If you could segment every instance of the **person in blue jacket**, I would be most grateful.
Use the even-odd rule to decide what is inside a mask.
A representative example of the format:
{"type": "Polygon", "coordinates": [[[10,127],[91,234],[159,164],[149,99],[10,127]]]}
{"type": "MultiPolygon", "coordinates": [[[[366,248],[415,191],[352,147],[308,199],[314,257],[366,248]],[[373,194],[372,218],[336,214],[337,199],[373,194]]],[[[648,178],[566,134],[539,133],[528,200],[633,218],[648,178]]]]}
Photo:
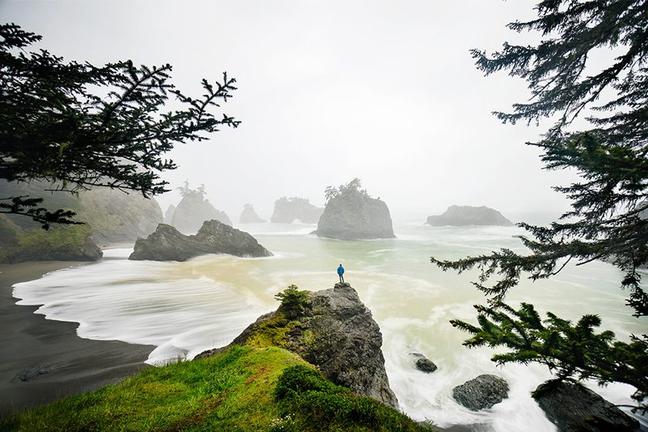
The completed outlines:
{"type": "Polygon", "coordinates": [[[340,283],[344,283],[344,275],[343,277],[345,270],[341,263],[337,269],[337,273],[339,277],[340,281],[340,283]]]}

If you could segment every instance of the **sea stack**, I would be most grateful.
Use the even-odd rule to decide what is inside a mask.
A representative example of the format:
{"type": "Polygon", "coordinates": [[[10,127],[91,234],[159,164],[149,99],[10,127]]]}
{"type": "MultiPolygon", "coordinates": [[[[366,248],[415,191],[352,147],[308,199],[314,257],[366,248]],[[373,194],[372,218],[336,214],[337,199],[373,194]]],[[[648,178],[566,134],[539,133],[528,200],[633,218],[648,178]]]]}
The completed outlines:
{"type": "Polygon", "coordinates": [[[452,205],[442,214],[428,217],[426,223],[435,226],[473,226],[477,225],[484,226],[512,226],[513,224],[510,220],[505,217],[497,210],[484,206],[462,206],[452,205]]]}
{"type": "Polygon", "coordinates": [[[285,223],[289,224],[298,221],[308,224],[313,224],[317,223],[324,209],[315,206],[310,203],[308,199],[293,197],[289,198],[283,197],[275,201],[274,211],[270,221],[273,223],[285,223]]]}
{"type": "Polygon", "coordinates": [[[321,237],[349,240],[385,238],[395,238],[389,208],[380,198],[372,198],[361,186],[360,179],[355,179],[350,182],[337,188],[333,187],[326,188],[326,196],[327,202],[323,213],[319,220],[316,234],[321,237]]]}
{"type": "Polygon", "coordinates": [[[239,223],[243,224],[258,223],[263,223],[267,221],[258,216],[254,209],[252,204],[247,203],[249,204],[245,204],[239,219],[239,223]]]}
{"type": "Polygon", "coordinates": [[[171,224],[180,231],[184,233],[195,233],[202,225],[206,220],[217,220],[228,225],[232,225],[230,218],[222,211],[215,209],[206,197],[205,187],[201,185],[196,190],[189,188],[187,181],[180,190],[182,199],[175,209],[172,216],[171,224]]]}

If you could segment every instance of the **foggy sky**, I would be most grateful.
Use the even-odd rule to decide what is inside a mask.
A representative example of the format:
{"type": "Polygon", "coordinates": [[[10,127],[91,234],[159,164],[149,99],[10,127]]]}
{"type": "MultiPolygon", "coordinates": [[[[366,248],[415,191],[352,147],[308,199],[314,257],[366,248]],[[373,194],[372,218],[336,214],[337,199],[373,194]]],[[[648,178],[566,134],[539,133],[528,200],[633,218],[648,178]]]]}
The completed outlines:
{"type": "MultiPolygon", "coordinates": [[[[239,89],[223,110],[243,122],[238,129],[220,131],[208,141],[178,146],[171,155],[180,168],[163,176],[176,187],[187,178],[195,186],[204,182],[210,201],[237,221],[244,202],[251,202],[262,217],[270,217],[274,200],[282,196],[303,196],[322,206],[324,188],[360,177],[369,193],[386,201],[395,220],[422,220],[426,215],[440,213],[450,204],[492,206],[515,218],[522,213],[557,212],[565,208],[565,200],[549,187],[567,181],[567,174],[542,171],[537,151],[523,142],[536,139],[547,123],[537,127],[503,125],[489,112],[508,109],[513,102],[523,102],[529,97],[523,82],[503,74],[485,77],[476,69],[468,51],[472,48],[495,50],[506,40],[520,40],[504,26],[509,21],[531,17],[534,2],[525,0],[399,1],[173,1],[0,1],[2,22],[14,22],[43,36],[41,46],[70,60],[88,60],[98,64],[125,58],[141,64],[174,64],[174,83],[185,92],[198,95],[200,78],[219,79],[223,70],[237,79],[239,89]]],[[[157,198],[163,208],[179,199],[176,191],[157,198]]]]}

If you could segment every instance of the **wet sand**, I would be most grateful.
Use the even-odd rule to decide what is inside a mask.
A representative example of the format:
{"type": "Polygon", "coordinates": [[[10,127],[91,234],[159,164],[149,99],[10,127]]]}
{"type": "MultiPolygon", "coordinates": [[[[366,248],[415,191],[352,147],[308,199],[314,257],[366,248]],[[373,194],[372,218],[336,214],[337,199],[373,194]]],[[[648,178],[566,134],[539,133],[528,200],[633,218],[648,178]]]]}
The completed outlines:
{"type": "Polygon", "coordinates": [[[0,417],[13,411],[50,402],[65,396],[88,391],[120,380],[147,366],[144,362],[155,346],[129,344],[118,341],[98,341],[79,338],[76,333],[78,323],[47,320],[41,315],[33,313],[39,307],[15,305],[16,299],[12,297],[12,284],[39,278],[45,273],[67,267],[84,264],[67,262],[38,262],[7,265],[0,265],[0,417]]]}

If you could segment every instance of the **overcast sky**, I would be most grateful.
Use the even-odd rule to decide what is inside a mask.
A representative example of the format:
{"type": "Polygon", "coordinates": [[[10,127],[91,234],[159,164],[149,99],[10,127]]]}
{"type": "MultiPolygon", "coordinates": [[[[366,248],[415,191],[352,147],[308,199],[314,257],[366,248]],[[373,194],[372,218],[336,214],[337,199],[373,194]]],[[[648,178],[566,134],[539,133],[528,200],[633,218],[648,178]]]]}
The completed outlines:
{"type": "MultiPolygon", "coordinates": [[[[440,213],[450,204],[489,205],[514,218],[523,213],[561,211],[566,201],[549,187],[567,180],[566,174],[542,171],[537,151],[523,142],[536,139],[543,128],[503,125],[489,112],[506,109],[514,102],[529,98],[523,82],[503,74],[485,77],[476,69],[468,51],[472,48],[494,50],[505,40],[520,40],[504,27],[508,21],[533,17],[533,1],[472,0],[310,1],[306,0],[208,1],[0,1],[0,16],[44,37],[41,46],[70,59],[99,63],[128,58],[139,64],[174,64],[174,83],[185,92],[198,94],[200,78],[219,79],[223,70],[236,77],[239,89],[224,110],[243,122],[238,129],[221,131],[209,141],[178,146],[172,154],[180,169],[164,176],[176,186],[187,178],[193,185],[205,184],[211,202],[237,220],[243,204],[250,201],[261,215],[269,218],[275,198],[283,196],[303,196],[321,206],[324,188],[360,177],[370,193],[386,201],[396,220],[418,220],[429,214],[440,213]]],[[[163,208],[179,199],[176,192],[157,198],[163,208]]]]}

